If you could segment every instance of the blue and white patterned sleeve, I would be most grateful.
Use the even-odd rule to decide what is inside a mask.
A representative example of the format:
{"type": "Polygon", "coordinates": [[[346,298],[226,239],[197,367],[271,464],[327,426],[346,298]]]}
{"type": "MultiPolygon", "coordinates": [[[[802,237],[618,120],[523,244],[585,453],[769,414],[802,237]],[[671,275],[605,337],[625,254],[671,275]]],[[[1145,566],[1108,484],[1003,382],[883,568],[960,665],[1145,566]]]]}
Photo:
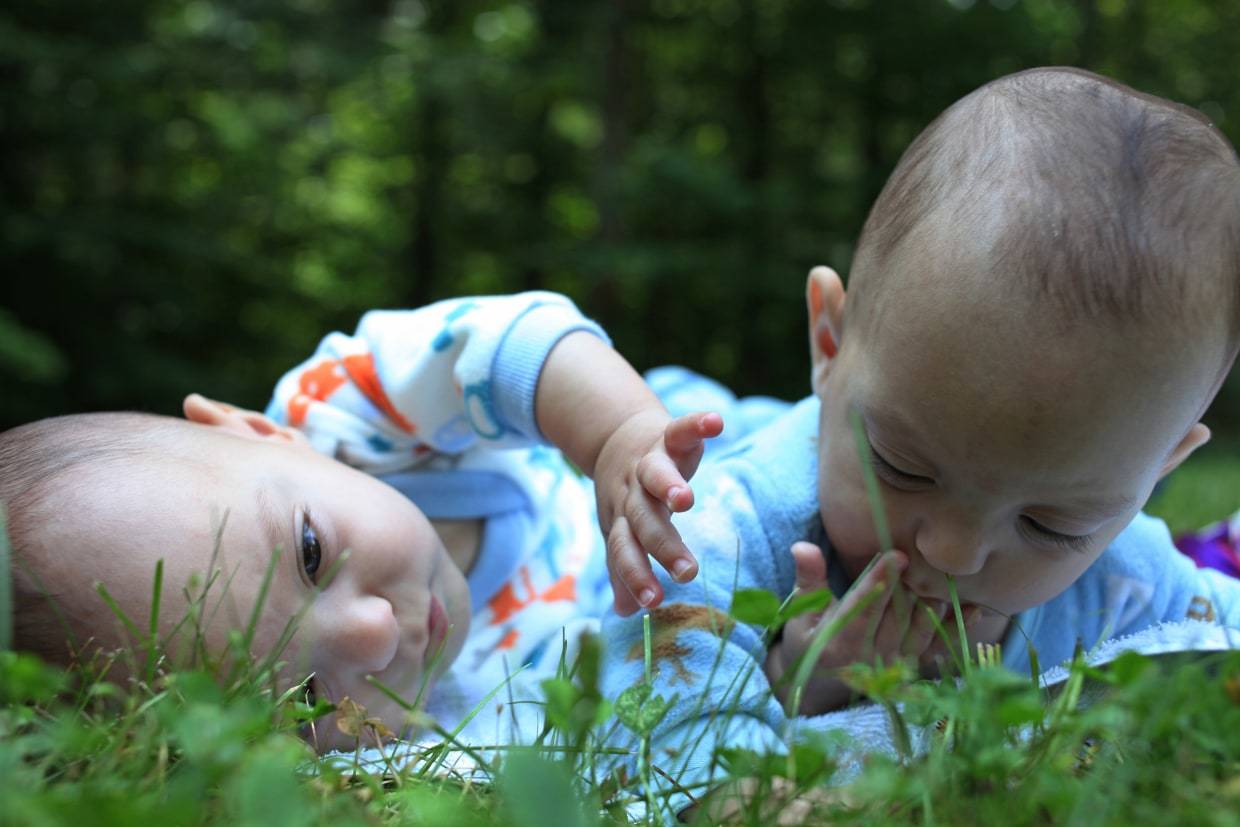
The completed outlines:
{"type": "Polygon", "coordinates": [[[600,327],[582,315],[568,298],[548,292],[530,292],[516,295],[447,300],[414,310],[375,310],[364,315],[354,335],[335,332],[323,338],[313,356],[284,375],[277,384],[266,414],[278,422],[302,429],[316,449],[372,474],[408,469],[432,454],[460,454],[478,445],[513,447],[544,441],[535,420],[534,399],[544,361],[561,338],[575,331],[586,331],[609,341],[600,327]]]}

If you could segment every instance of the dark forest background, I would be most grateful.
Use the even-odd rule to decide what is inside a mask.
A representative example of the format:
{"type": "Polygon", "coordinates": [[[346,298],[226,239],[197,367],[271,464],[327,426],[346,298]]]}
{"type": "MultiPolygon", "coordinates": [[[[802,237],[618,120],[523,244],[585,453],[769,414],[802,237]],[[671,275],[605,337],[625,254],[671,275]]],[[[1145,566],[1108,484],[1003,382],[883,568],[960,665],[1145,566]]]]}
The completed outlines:
{"type": "MultiPolygon", "coordinates": [[[[0,428],[54,413],[119,407],[172,413],[190,389],[261,408],[276,377],[332,329],[350,329],[368,307],[417,305],[448,295],[544,288],[565,292],[605,325],[635,365],[681,362],[720,378],[738,390],[799,397],[808,391],[802,289],[809,266],[828,262],[845,272],[868,206],[908,141],[951,101],[997,75],[1039,64],[1079,65],[1202,109],[1236,142],[1240,137],[1240,5],[1236,0],[907,0],[758,0],[281,1],[54,0],[7,4],[0,21],[0,428]]],[[[1240,394],[1233,379],[1210,421],[1225,432],[1240,427],[1240,394]]]]}

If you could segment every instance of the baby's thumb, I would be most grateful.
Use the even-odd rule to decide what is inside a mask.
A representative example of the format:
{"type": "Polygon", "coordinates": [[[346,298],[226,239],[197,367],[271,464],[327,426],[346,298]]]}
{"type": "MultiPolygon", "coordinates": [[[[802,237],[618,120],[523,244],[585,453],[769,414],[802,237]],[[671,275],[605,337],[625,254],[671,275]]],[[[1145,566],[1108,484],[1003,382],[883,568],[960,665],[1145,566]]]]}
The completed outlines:
{"type": "Polygon", "coordinates": [[[828,588],[826,558],[819,546],[807,541],[798,541],[791,546],[791,552],[794,558],[796,583],[797,591],[806,592],[828,588]]]}

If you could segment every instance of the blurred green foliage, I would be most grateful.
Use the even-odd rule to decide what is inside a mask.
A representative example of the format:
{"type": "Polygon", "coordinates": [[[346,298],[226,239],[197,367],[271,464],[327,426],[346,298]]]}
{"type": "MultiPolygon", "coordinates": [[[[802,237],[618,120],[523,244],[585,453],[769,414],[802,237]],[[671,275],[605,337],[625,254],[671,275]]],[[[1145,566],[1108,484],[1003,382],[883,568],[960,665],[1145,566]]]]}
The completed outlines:
{"type": "MultiPolygon", "coordinates": [[[[370,307],[415,305],[449,295],[542,288],[564,291],[601,322],[638,367],[679,361],[718,377],[739,390],[797,397],[808,391],[802,289],[808,267],[827,262],[845,271],[868,206],[908,141],[951,101],[994,76],[1041,63],[1081,65],[1200,108],[1240,139],[1240,5],[1232,0],[607,0],[603,2],[454,0],[48,1],[7,5],[0,17],[0,427],[55,413],[114,407],[174,412],[186,391],[198,390],[249,406],[263,406],[274,379],[332,329],[348,329],[370,307]]],[[[1213,419],[1215,427],[1240,423],[1240,390],[1231,383],[1213,419]]]]}

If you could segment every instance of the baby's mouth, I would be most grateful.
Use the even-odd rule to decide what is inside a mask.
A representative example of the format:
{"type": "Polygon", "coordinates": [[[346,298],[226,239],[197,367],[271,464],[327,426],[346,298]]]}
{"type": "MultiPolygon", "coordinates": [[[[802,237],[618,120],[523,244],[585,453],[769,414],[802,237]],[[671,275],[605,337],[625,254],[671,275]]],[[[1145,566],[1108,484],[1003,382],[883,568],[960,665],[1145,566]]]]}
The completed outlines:
{"type": "MultiPolygon", "coordinates": [[[[952,601],[950,595],[941,595],[925,593],[906,582],[901,582],[905,589],[920,603],[932,606],[943,604],[948,608],[946,613],[949,617],[952,612],[952,601]]],[[[971,611],[976,612],[986,613],[986,609],[971,601],[963,599],[957,596],[962,617],[971,611]]]]}

